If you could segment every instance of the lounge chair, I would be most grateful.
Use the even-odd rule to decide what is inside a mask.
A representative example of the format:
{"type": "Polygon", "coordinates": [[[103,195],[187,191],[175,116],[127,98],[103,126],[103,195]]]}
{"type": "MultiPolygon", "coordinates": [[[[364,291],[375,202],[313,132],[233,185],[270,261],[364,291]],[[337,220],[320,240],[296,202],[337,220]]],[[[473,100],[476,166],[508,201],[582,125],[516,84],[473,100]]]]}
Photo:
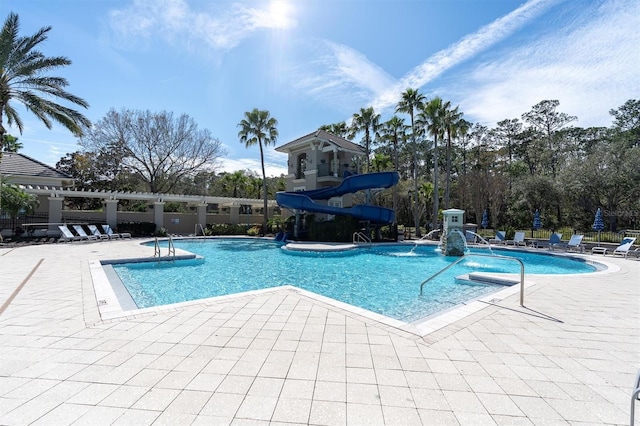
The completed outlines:
{"type": "Polygon", "coordinates": [[[552,245],[561,243],[562,233],[552,233],[548,241],[543,241],[537,240],[532,243],[532,246],[536,248],[549,247],[547,248],[551,249],[552,245]]]}
{"type": "Polygon", "coordinates": [[[607,247],[596,247],[592,248],[592,254],[602,254],[606,256],[608,252],[609,253],[618,254],[622,255],[626,257],[634,243],[636,239],[635,237],[626,237],[621,241],[620,245],[613,250],[607,247]]]}
{"type": "Polygon", "coordinates": [[[505,240],[504,243],[505,245],[512,244],[515,246],[526,245],[525,240],[525,233],[520,231],[514,234],[514,239],[512,240],[505,240]]]}
{"type": "Polygon", "coordinates": [[[623,241],[617,248],[613,250],[612,254],[615,256],[616,255],[620,255],[626,258],[628,254],[636,239],[635,237],[628,237],[623,239],[623,241]]]}
{"type": "Polygon", "coordinates": [[[59,230],[60,230],[62,235],[59,237],[58,242],[62,242],[77,241],[82,240],[82,237],[79,236],[72,233],[69,228],[65,225],[58,225],[59,230]]]}
{"type": "Polygon", "coordinates": [[[570,238],[570,240],[565,243],[559,242],[561,243],[554,244],[550,246],[551,249],[558,248],[564,249],[566,251],[576,250],[580,252],[580,253],[584,252],[584,245],[582,245],[582,241],[585,235],[575,234],[570,238]]]}
{"type": "Polygon", "coordinates": [[[73,225],[73,227],[77,234],[79,236],[84,240],[96,240],[99,238],[93,234],[89,236],[81,225],[73,225]]]}
{"type": "Polygon", "coordinates": [[[113,231],[108,224],[103,224],[105,225],[101,225],[104,230],[104,233],[108,235],[109,239],[124,238],[131,238],[131,234],[129,233],[117,233],[113,232],[113,231]]]}
{"type": "Polygon", "coordinates": [[[93,235],[100,239],[109,239],[109,237],[107,234],[100,232],[96,225],[88,225],[88,228],[89,230],[92,234],[93,235]]]}
{"type": "Polygon", "coordinates": [[[506,239],[506,231],[497,231],[496,234],[497,235],[493,238],[489,239],[489,243],[500,244],[504,244],[504,243],[506,239]]]}

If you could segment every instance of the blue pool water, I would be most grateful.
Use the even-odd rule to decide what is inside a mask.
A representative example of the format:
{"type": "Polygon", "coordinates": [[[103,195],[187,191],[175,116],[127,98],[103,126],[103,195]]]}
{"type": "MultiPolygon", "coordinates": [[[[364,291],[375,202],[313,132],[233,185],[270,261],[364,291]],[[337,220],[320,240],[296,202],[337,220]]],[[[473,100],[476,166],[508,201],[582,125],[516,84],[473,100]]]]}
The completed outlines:
{"type": "MultiPolygon", "coordinates": [[[[231,239],[209,240],[178,240],[174,242],[175,247],[200,255],[205,259],[168,262],[147,262],[113,265],[137,305],[142,308],[284,285],[293,285],[337,300],[404,321],[413,321],[497,290],[500,286],[463,284],[455,281],[456,276],[476,271],[491,272],[520,273],[518,262],[482,257],[472,257],[453,267],[425,286],[423,295],[419,295],[420,283],[458,258],[441,256],[433,246],[390,245],[358,249],[340,253],[293,253],[282,250],[280,244],[265,239],[231,239]]],[[[508,251],[508,255],[524,260],[526,274],[547,274],[586,273],[595,271],[594,267],[584,262],[564,257],[513,251],[508,251]]],[[[487,249],[476,251],[487,254],[487,249]]],[[[496,254],[506,254],[495,250],[496,254]]]]}

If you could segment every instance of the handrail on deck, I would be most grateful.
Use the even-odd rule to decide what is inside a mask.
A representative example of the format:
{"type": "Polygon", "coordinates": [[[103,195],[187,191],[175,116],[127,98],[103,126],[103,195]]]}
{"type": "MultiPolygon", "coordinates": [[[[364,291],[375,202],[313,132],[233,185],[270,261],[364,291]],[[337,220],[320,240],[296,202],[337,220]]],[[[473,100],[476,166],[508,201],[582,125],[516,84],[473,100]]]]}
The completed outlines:
{"type": "Polygon", "coordinates": [[[203,227],[200,223],[196,223],[195,225],[194,232],[194,236],[198,236],[198,229],[200,229],[201,235],[204,236],[205,236],[205,232],[203,227]]]}
{"type": "Polygon", "coordinates": [[[174,259],[175,257],[175,248],[173,240],[171,236],[169,236],[168,239],[168,255],[173,257],[174,259]]]}
{"type": "MultiPolygon", "coordinates": [[[[168,236],[168,256],[175,258],[176,254],[175,253],[175,248],[173,240],[171,236],[168,236]]],[[[158,238],[159,237],[155,237],[154,252],[154,257],[161,257],[161,251],[158,238]]]]}
{"type": "Polygon", "coordinates": [[[521,259],[513,257],[507,256],[497,255],[493,255],[474,253],[470,253],[464,255],[452,263],[448,265],[421,283],[420,288],[420,295],[424,294],[423,293],[423,288],[425,284],[441,274],[452,267],[456,265],[467,258],[472,256],[498,258],[508,260],[514,260],[518,262],[521,267],[520,278],[520,306],[524,306],[524,264],[521,259]]]}
{"type": "Polygon", "coordinates": [[[353,235],[352,241],[355,245],[361,242],[364,243],[371,245],[371,239],[361,232],[354,232],[353,235]]]}

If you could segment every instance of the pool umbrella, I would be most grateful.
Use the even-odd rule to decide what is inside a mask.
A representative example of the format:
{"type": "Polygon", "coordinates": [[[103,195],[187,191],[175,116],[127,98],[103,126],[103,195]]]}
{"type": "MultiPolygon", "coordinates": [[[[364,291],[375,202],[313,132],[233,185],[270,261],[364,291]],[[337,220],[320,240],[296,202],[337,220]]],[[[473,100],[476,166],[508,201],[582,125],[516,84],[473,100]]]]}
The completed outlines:
{"type": "Polygon", "coordinates": [[[488,213],[486,209],[485,209],[483,213],[481,224],[481,226],[485,229],[487,228],[489,224],[488,213]]]}
{"type": "Polygon", "coordinates": [[[598,247],[600,243],[600,232],[605,229],[605,226],[602,217],[601,210],[602,209],[598,208],[595,215],[595,219],[593,224],[592,226],[593,230],[599,231],[598,232],[598,237],[597,239],[598,243],[598,247]]]}
{"type": "Polygon", "coordinates": [[[534,230],[538,230],[542,228],[542,225],[540,217],[540,213],[538,209],[535,210],[533,221],[533,228],[534,230]]]}

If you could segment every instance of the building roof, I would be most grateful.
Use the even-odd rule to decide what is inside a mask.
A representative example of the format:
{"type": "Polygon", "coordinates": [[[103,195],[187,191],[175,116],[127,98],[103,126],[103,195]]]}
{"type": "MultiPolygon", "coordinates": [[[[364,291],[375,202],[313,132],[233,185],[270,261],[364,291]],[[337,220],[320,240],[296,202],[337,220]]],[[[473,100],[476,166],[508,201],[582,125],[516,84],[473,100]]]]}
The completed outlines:
{"type": "Polygon", "coordinates": [[[67,180],[74,178],[68,174],[54,168],[46,164],[20,153],[16,153],[4,152],[0,161],[0,175],[9,176],[22,176],[48,178],[67,180]]]}
{"type": "Polygon", "coordinates": [[[337,146],[343,150],[361,154],[365,154],[364,148],[360,145],[352,142],[346,139],[323,130],[317,130],[315,131],[276,148],[276,151],[285,153],[289,153],[294,149],[314,141],[319,141],[319,142],[337,146]]]}

